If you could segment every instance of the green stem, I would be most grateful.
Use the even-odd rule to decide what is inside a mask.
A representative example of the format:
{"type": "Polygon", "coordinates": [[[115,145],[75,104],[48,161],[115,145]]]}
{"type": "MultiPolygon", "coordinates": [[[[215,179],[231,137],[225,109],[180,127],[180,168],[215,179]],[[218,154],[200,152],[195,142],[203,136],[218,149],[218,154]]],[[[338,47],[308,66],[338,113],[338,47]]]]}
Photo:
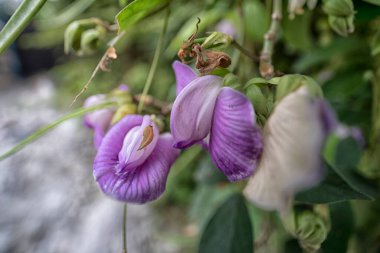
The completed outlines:
{"type": "Polygon", "coordinates": [[[127,227],[127,205],[125,202],[123,209],[123,214],[122,231],[122,238],[123,246],[122,253],[127,253],[127,233],[126,235],[127,227]]]}
{"type": "Polygon", "coordinates": [[[260,73],[264,78],[268,79],[274,76],[274,68],[272,64],[272,57],[276,36],[280,28],[280,23],[282,16],[282,0],[273,0],[272,22],[268,31],[264,36],[264,40],[263,49],[260,56],[260,73]]]}
{"type": "Polygon", "coordinates": [[[24,0],[13,14],[0,33],[0,54],[4,52],[10,45],[20,34],[29,23],[31,20],[41,8],[45,4],[46,0],[24,0]]]}
{"type": "Polygon", "coordinates": [[[112,107],[118,104],[115,102],[107,102],[101,104],[85,108],[80,108],[76,110],[75,110],[71,113],[63,116],[52,123],[38,130],[20,142],[15,146],[0,156],[0,161],[1,161],[10,156],[14,154],[22,149],[28,144],[34,141],[51,130],[52,130],[60,124],[67,120],[84,115],[86,113],[87,113],[108,107],[112,107]]]}
{"type": "MultiPolygon", "coordinates": [[[[168,20],[170,15],[170,9],[168,6],[162,30],[160,34],[159,38],[155,52],[150,70],[142,93],[142,97],[145,97],[148,93],[152,83],[157,67],[160,55],[162,50],[164,39],[166,32],[168,24],[168,20]]],[[[138,113],[141,113],[144,105],[143,101],[141,100],[138,105],[138,113]]]]}

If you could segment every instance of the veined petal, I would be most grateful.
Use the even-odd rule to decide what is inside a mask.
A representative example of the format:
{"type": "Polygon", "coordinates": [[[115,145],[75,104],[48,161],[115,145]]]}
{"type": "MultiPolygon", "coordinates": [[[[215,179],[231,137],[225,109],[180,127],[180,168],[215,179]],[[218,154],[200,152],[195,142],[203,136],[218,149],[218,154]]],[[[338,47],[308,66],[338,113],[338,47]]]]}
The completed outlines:
{"type": "Polygon", "coordinates": [[[262,152],[263,145],[260,130],[256,127],[254,110],[250,101],[241,93],[230,88],[223,88],[216,101],[214,112],[209,145],[209,149],[214,162],[221,171],[227,176],[230,181],[237,181],[245,178],[251,175],[257,166],[262,152]]]}
{"type": "Polygon", "coordinates": [[[175,61],[172,65],[173,69],[175,73],[176,81],[176,93],[177,95],[192,81],[197,78],[197,74],[193,71],[191,67],[178,61],[175,61]]]}
{"type": "Polygon", "coordinates": [[[291,93],[281,100],[268,120],[264,129],[264,149],[262,157],[256,173],[251,177],[244,191],[247,198],[258,205],[266,209],[285,211],[289,205],[294,194],[301,190],[312,187],[319,183],[323,176],[323,170],[320,152],[325,139],[325,135],[324,122],[320,119],[321,112],[317,101],[310,96],[306,87],[302,87],[291,93]]]}
{"type": "MultiPolygon", "coordinates": [[[[165,134],[160,136],[153,151],[143,164],[121,175],[116,174],[112,163],[102,163],[96,160],[94,166],[94,176],[104,193],[118,200],[134,203],[144,203],[158,198],[165,191],[167,176],[171,166],[179,154],[179,150],[173,148],[173,140],[170,134],[165,134]],[[95,167],[96,171],[102,173],[95,173],[95,167]]],[[[114,158],[118,156],[117,151],[111,156],[114,158]]]]}
{"type": "Polygon", "coordinates": [[[209,75],[207,76],[200,77],[191,82],[188,86],[185,87],[176,99],[173,105],[171,115],[171,130],[175,143],[175,147],[180,148],[185,148],[190,146],[206,137],[210,130],[212,121],[212,117],[216,100],[218,95],[221,90],[222,78],[209,75]]]}

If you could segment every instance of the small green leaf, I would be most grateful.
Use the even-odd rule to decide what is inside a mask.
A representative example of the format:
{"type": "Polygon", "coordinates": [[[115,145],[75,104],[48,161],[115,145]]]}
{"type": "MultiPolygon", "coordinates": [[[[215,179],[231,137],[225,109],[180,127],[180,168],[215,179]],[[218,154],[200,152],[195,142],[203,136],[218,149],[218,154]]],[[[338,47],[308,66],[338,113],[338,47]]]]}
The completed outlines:
{"type": "Polygon", "coordinates": [[[322,245],[322,249],[324,253],[328,253],[347,252],[348,244],[351,235],[354,228],[354,218],[353,214],[352,209],[349,202],[339,203],[330,205],[330,211],[331,229],[326,240],[322,245]]]}
{"type": "Polygon", "coordinates": [[[168,0],[135,0],[124,8],[116,15],[116,19],[118,23],[119,27],[119,32],[125,30],[133,24],[137,22],[148,15],[149,14],[156,9],[163,6],[170,1],[168,0]]]}
{"type": "Polygon", "coordinates": [[[10,45],[19,35],[29,23],[33,17],[34,17],[44,4],[45,4],[46,0],[24,0],[19,6],[3,28],[0,33],[0,54],[6,50],[10,45]]]}
{"type": "Polygon", "coordinates": [[[263,41],[265,34],[269,28],[270,15],[267,9],[262,2],[257,0],[243,2],[244,22],[245,31],[248,37],[253,40],[259,42],[263,41]]]}
{"type": "Polygon", "coordinates": [[[218,209],[207,225],[202,235],[199,248],[199,253],[254,253],[253,240],[253,233],[250,219],[247,208],[245,204],[244,199],[241,194],[234,194],[218,209]]]}
{"type": "Polygon", "coordinates": [[[0,161],[4,160],[5,159],[19,151],[29,144],[41,137],[49,131],[52,130],[59,125],[65,121],[70,119],[84,115],[84,114],[104,108],[108,107],[112,107],[116,105],[115,102],[107,102],[105,103],[85,108],[80,108],[70,113],[63,116],[52,123],[38,130],[20,142],[15,146],[0,156],[0,161]]]}

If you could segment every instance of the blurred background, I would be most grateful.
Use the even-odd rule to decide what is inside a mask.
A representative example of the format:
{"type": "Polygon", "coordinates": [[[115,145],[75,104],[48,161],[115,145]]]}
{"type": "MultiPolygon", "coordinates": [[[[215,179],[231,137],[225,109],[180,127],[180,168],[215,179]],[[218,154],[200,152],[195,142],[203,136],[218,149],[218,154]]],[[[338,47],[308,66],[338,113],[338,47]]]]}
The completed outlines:
{"type": "MultiPolygon", "coordinates": [[[[10,158],[0,162],[0,253],[37,252],[121,252],[122,204],[106,198],[97,187],[92,175],[92,160],[95,154],[91,131],[83,127],[82,118],[77,118],[66,122],[10,158]]],[[[64,54],[64,32],[68,25],[75,20],[96,17],[110,24],[114,24],[115,16],[129,1],[89,0],[48,0],[39,13],[12,46],[0,56],[0,154],[38,129],[70,111],[69,104],[87,81],[107,48],[107,42],[117,35],[115,31],[107,31],[93,51],[85,53],[71,50],[68,54],[64,54]]],[[[364,134],[367,146],[360,168],[362,175],[375,181],[380,178],[379,125],[378,91],[380,66],[378,28],[380,24],[380,8],[363,1],[355,1],[355,32],[347,37],[342,37],[332,31],[319,0],[314,10],[305,9],[293,19],[289,19],[285,0],[283,18],[273,60],[280,74],[299,73],[311,76],[321,84],[326,97],[336,111],[340,121],[350,126],[358,126],[364,134]]],[[[183,152],[171,170],[165,194],[158,200],[146,205],[129,205],[127,214],[128,224],[128,253],[160,252],[171,253],[196,251],[200,232],[216,208],[231,194],[241,189],[241,184],[228,184],[226,178],[215,167],[206,153],[199,147],[193,147],[183,152]]],[[[171,103],[175,97],[175,81],[171,65],[182,42],[194,32],[198,16],[201,20],[198,34],[203,35],[226,25],[233,30],[235,39],[256,56],[261,51],[264,34],[269,29],[271,1],[249,0],[233,1],[225,0],[187,1],[177,0],[170,3],[171,12],[163,53],[149,94],[157,98],[171,103]]],[[[85,98],[93,94],[106,93],[122,84],[127,84],[134,94],[141,93],[148,73],[165,14],[158,10],[131,27],[117,45],[118,58],[109,64],[110,72],[99,72],[91,83],[88,90],[74,103],[74,108],[81,107],[85,98]]],[[[350,247],[336,248],[336,252],[380,252],[379,202],[351,201],[346,210],[346,219],[355,228],[350,235],[350,247]]],[[[303,252],[274,220],[267,244],[256,242],[256,252],[303,252]]],[[[257,63],[229,48],[228,53],[234,57],[231,70],[242,83],[259,76],[257,63]]],[[[255,239],[268,229],[268,223],[263,222],[266,213],[250,205],[249,209],[254,225],[255,239]]],[[[9,18],[21,1],[0,0],[0,28],[9,18]]]]}

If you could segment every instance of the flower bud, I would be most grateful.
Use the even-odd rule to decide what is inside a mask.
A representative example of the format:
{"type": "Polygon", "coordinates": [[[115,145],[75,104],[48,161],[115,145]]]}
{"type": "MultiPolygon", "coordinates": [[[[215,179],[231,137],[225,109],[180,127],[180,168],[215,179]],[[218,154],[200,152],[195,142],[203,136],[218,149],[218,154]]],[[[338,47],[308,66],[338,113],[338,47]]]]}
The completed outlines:
{"type": "Polygon", "coordinates": [[[287,216],[282,218],[283,224],[288,232],[292,234],[298,240],[300,245],[305,251],[310,252],[316,252],[320,249],[321,245],[327,237],[329,230],[329,223],[327,219],[316,212],[309,210],[304,210],[300,211],[294,211],[287,216]]]}
{"type": "Polygon", "coordinates": [[[106,30],[100,20],[93,18],[89,19],[85,19],[73,22],[66,28],[64,38],[64,50],[67,54],[71,49],[80,55],[83,54],[90,54],[94,52],[98,47],[102,38],[106,35],[106,30]]]}
{"type": "Polygon", "coordinates": [[[354,31],[354,24],[353,22],[354,16],[350,16],[346,18],[339,17],[333,16],[329,16],[328,20],[330,25],[332,29],[340,35],[342,36],[346,36],[354,31]]]}
{"type": "Polygon", "coordinates": [[[233,40],[233,39],[230,35],[220,32],[214,32],[210,34],[201,45],[203,49],[217,48],[226,47],[230,45],[233,40]]]}
{"type": "Polygon", "coordinates": [[[130,94],[128,86],[122,84],[117,88],[113,90],[110,92],[110,96],[114,98],[119,105],[130,104],[133,102],[133,99],[131,94],[130,94]]]}
{"type": "Polygon", "coordinates": [[[81,49],[82,53],[88,55],[94,53],[99,46],[102,38],[103,38],[106,32],[105,28],[101,26],[97,26],[97,27],[93,29],[89,29],[83,32],[81,36],[80,47],[80,51],[81,49]]]}
{"type": "Polygon", "coordinates": [[[126,104],[121,106],[116,110],[116,111],[113,116],[111,121],[111,125],[113,125],[115,124],[123,118],[124,116],[132,114],[135,114],[137,110],[137,106],[134,104],[126,104]]]}
{"type": "Polygon", "coordinates": [[[346,17],[354,15],[354,9],[352,0],[324,0],[323,5],[323,10],[324,10],[326,14],[334,16],[342,17],[346,17]]]}
{"type": "Polygon", "coordinates": [[[342,36],[346,36],[354,31],[354,15],[355,13],[352,0],[325,0],[323,4],[323,10],[329,15],[328,20],[331,27],[337,33],[342,36]]]}

